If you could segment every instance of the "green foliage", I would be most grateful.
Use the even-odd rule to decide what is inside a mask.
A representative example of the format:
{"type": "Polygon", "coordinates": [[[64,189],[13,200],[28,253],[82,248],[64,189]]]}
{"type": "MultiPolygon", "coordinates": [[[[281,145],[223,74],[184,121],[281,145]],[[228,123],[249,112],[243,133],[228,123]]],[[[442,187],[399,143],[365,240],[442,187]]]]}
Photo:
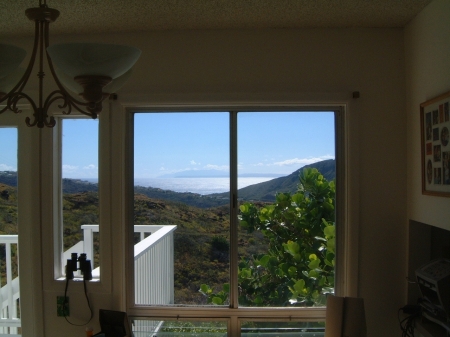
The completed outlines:
{"type": "MultiPolygon", "coordinates": [[[[323,305],[325,301],[325,294],[334,291],[335,231],[335,181],[328,182],[316,168],[308,168],[301,171],[299,176],[300,182],[297,193],[292,195],[288,193],[277,193],[275,204],[259,207],[251,203],[245,203],[240,206],[240,225],[249,232],[260,231],[269,241],[268,251],[264,254],[255,255],[241,259],[238,272],[239,294],[239,301],[240,305],[263,306],[304,306],[323,305]]],[[[225,290],[215,293],[206,285],[202,285],[201,292],[208,297],[208,303],[225,303],[227,299],[225,290]]]]}
{"type": "Polygon", "coordinates": [[[205,335],[210,336],[224,337],[227,336],[226,327],[226,323],[222,322],[216,322],[182,321],[170,321],[166,320],[163,325],[159,331],[166,336],[180,336],[182,333],[182,336],[200,337],[205,335]]]}
{"type": "MultiPolygon", "coordinates": [[[[312,303],[302,299],[313,298],[314,289],[322,293],[332,289],[333,284],[334,248],[334,184],[326,181],[310,183],[315,177],[306,175],[304,181],[306,188],[300,185],[300,190],[291,194],[277,194],[277,202],[269,204],[256,200],[242,205],[238,248],[241,258],[239,271],[240,303],[251,305],[280,305],[296,298],[296,305],[312,303]],[[300,238],[313,242],[314,246],[308,254],[300,238]],[[308,215],[301,212],[321,203],[322,207],[308,215]],[[299,229],[314,223],[313,230],[299,229]],[[302,272],[307,271],[308,277],[302,272]]],[[[229,289],[224,287],[229,281],[229,198],[219,196],[202,196],[191,193],[180,193],[149,188],[136,187],[134,202],[134,224],[177,225],[174,236],[175,272],[175,303],[192,304],[220,303],[227,304],[229,289]],[[211,291],[204,294],[198,291],[202,284],[210,285],[211,291]]],[[[98,202],[97,185],[82,181],[66,179],[64,183],[63,209],[64,223],[64,244],[67,249],[82,239],[81,224],[98,224],[98,202]]],[[[0,172],[0,234],[17,234],[17,203],[16,172],[0,172]],[[12,183],[2,185],[3,180],[12,183]]],[[[291,175],[273,181],[269,189],[265,188],[264,193],[274,195],[273,191],[292,191],[284,187],[298,184],[298,174],[291,182],[291,175]]],[[[94,264],[98,266],[99,240],[94,236],[94,264]]],[[[256,194],[243,194],[240,189],[239,197],[247,196],[247,201],[259,198],[256,194]]],[[[0,250],[0,257],[5,255],[4,250],[0,250]]]]}
{"type": "Polygon", "coordinates": [[[229,240],[227,237],[214,235],[212,238],[211,245],[211,261],[229,262],[229,240]]]}

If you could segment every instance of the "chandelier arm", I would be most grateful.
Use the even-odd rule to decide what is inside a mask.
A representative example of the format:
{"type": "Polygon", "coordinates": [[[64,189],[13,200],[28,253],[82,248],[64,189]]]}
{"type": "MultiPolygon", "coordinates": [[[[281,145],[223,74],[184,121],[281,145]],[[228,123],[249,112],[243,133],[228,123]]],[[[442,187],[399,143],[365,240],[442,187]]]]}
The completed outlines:
{"type": "MultiPolygon", "coordinates": [[[[44,36],[48,31],[49,22],[48,21],[42,22],[44,21],[40,21],[39,47],[39,70],[38,74],[39,82],[39,93],[38,97],[39,101],[39,107],[43,109],[43,103],[44,79],[45,75],[44,70],[44,46],[44,36]]],[[[43,110],[40,111],[44,112],[43,110]]]]}
{"type": "MultiPolygon", "coordinates": [[[[45,111],[48,111],[49,107],[57,100],[62,100],[64,104],[58,105],[58,109],[63,109],[67,107],[69,109],[66,111],[60,111],[66,115],[71,114],[72,110],[73,109],[77,111],[94,119],[98,118],[97,117],[97,113],[91,112],[84,110],[74,103],[71,96],[64,90],[56,90],[50,94],[47,98],[44,107],[45,111]]],[[[81,102],[80,106],[81,105],[87,108],[89,107],[90,103],[81,102]]]]}
{"type": "Polygon", "coordinates": [[[38,110],[38,108],[35,103],[33,99],[28,95],[22,92],[15,92],[9,97],[7,105],[9,109],[15,113],[19,113],[22,111],[17,108],[17,106],[18,102],[23,99],[26,99],[30,104],[34,112],[38,110]]]}
{"type": "Polygon", "coordinates": [[[33,50],[27,68],[23,77],[12,91],[13,92],[20,86],[19,90],[16,90],[22,92],[28,81],[33,69],[37,54],[39,45],[39,39],[40,29],[39,22],[35,21],[35,36],[33,46],[33,50]]]}
{"type": "Polygon", "coordinates": [[[63,100],[63,104],[58,105],[59,110],[60,109],[64,109],[68,107],[67,113],[66,111],[62,111],[63,114],[70,114],[72,109],[72,104],[70,100],[66,95],[65,92],[61,92],[60,90],[56,90],[47,96],[44,106],[45,111],[48,111],[49,107],[55,102],[59,100],[63,100]]]}
{"type": "Polygon", "coordinates": [[[36,126],[39,128],[43,128],[44,126],[49,127],[53,127],[56,125],[56,121],[54,117],[52,116],[48,117],[47,112],[43,107],[38,107],[40,108],[34,109],[33,118],[34,118],[32,123],[30,117],[26,117],[25,121],[27,126],[31,127],[36,126]]]}
{"type": "MultiPolygon", "coordinates": [[[[62,83],[56,74],[50,54],[56,53],[54,58],[63,57],[65,53],[69,51],[68,60],[69,64],[74,62],[71,54],[81,48],[89,48],[90,44],[78,46],[71,44],[69,50],[64,50],[68,47],[63,44],[49,47],[49,24],[57,19],[60,14],[58,10],[48,7],[45,0],[39,0],[39,7],[28,8],[24,13],[29,19],[35,22],[35,33],[31,56],[24,73],[20,75],[22,68],[14,69],[11,78],[12,80],[20,76],[21,78],[8,93],[0,92],[0,115],[9,109],[15,113],[21,112],[17,105],[23,100],[28,101],[33,111],[33,117],[26,117],[27,126],[36,126],[40,128],[47,126],[52,128],[55,124],[55,118],[49,114],[52,104],[58,101],[62,102],[57,106],[61,109],[66,109],[63,114],[70,114],[73,109],[80,113],[95,119],[102,109],[102,103],[110,94],[104,92],[104,88],[112,81],[117,72],[109,71],[105,74],[99,75],[79,74],[76,70],[72,75],[74,81],[83,88],[79,98],[76,94],[69,93],[70,83],[66,88],[62,83]],[[39,58],[37,75],[38,79],[37,98],[33,99],[23,92],[29,80],[38,57],[39,58]],[[58,89],[47,95],[44,90],[44,82],[45,74],[43,70],[49,68],[56,85],[58,89]],[[47,58],[47,65],[43,64],[47,58]]],[[[118,70],[126,70],[135,63],[141,52],[136,48],[121,46],[106,45],[100,49],[107,53],[111,51],[114,57],[106,63],[107,67],[115,66],[114,60],[123,52],[126,57],[117,61],[118,70]]],[[[24,51],[19,47],[17,56],[22,62],[24,51]]],[[[51,91],[54,85],[50,86],[51,91]]],[[[101,60],[97,60],[101,65],[101,60]]],[[[8,86],[12,84],[8,82],[8,86]]]]}
{"type": "Polygon", "coordinates": [[[52,116],[51,116],[49,121],[46,120],[46,118],[42,119],[42,115],[39,115],[39,118],[36,118],[36,116],[34,113],[34,120],[32,124],[31,121],[30,117],[26,117],[25,121],[27,126],[30,127],[36,126],[39,128],[43,128],[44,126],[52,128],[53,127],[56,125],[56,121],[54,117],[52,116]]]}
{"type": "MultiPolygon", "coordinates": [[[[44,49],[46,46],[44,42],[45,40],[45,36],[48,31],[49,21],[43,20],[35,20],[36,24],[36,34],[35,38],[38,40],[39,52],[39,68],[37,76],[38,76],[39,87],[38,98],[39,105],[37,108],[34,102],[33,115],[33,122],[31,122],[31,118],[29,117],[26,118],[26,122],[27,126],[37,126],[38,128],[42,128],[45,126],[52,127],[56,124],[55,120],[53,116],[49,117],[47,113],[49,108],[45,105],[43,96],[44,94],[44,76],[45,78],[44,68],[44,49]]],[[[33,50],[34,58],[34,62],[36,56],[37,50],[33,50]]]]}
{"type": "MultiPolygon", "coordinates": [[[[7,110],[11,110],[15,113],[19,113],[19,110],[13,108],[10,102],[12,102],[11,97],[15,96],[19,94],[23,94],[33,105],[35,105],[33,100],[27,95],[22,92],[28,81],[32,71],[36,57],[39,43],[39,22],[35,21],[35,35],[32,54],[25,72],[23,76],[10,92],[0,99],[0,103],[7,100],[7,106],[0,111],[0,114],[7,110]]],[[[21,100],[18,97],[17,100],[21,100]]]]}
{"type": "Polygon", "coordinates": [[[22,92],[14,92],[16,93],[12,93],[8,100],[7,108],[14,112],[14,113],[18,113],[22,112],[17,107],[18,102],[23,99],[27,100],[31,106],[33,111],[33,115],[36,121],[32,124],[30,124],[30,117],[26,117],[25,121],[28,126],[33,126],[37,124],[39,120],[35,117],[39,115],[39,109],[32,98],[26,94],[22,92]]]}

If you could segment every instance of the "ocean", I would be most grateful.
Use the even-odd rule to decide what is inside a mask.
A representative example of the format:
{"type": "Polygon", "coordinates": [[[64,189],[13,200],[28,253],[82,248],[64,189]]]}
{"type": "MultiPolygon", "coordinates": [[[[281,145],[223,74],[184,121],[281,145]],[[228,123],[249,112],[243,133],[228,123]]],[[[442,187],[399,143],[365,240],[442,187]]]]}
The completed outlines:
{"type": "MultiPolygon", "coordinates": [[[[135,185],[146,187],[151,187],[174,191],[177,192],[190,192],[204,195],[216,193],[229,192],[229,178],[211,178],[157,178],[135,179],[135,185]]],[[[238,189],[251,185],[274,179],[274,177],[243,177],[238,179],[238,189]]]]}

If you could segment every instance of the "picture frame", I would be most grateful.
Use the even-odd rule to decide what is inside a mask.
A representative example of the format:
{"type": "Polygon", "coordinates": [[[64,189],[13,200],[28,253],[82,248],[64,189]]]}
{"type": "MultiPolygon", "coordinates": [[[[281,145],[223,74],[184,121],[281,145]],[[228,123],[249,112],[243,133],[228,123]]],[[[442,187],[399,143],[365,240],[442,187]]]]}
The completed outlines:
{"type": "Polygon", "coordinates": [[[422,194],[427,195],[446,197],[450,197],[450,122],[450,92],[448,92],[420,104],[421,134],[421,149],[422,171],[422,194]]]}

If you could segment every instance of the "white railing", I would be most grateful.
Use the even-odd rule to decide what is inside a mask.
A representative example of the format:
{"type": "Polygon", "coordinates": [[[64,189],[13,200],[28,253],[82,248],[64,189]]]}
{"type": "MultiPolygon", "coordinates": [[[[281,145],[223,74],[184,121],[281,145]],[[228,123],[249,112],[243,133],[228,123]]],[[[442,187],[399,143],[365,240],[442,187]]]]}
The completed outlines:
{"type": "MultiPolygon", "coordinates": [[[[133,228],[135,233],[139,233],[140,241],[134,246],[135,274],[135,299],[137,304],[172,304],[174,300],[174,254],[173,236],[176,226],[137,225],[133,228]]],[[[19,284],[19,276],[13,278],[12,251],[13,247],[18,251],[18,235],[0,235],[0,246],[5,244],[5,270],[1,270],[6,274],[6,280],[2,281],[3,285],[0,289],[0,335],[19,336],[21,324],[19,312],[20,291],[19,284]]],[[[99,232],[99,226],[95,224],[88,224],[81,227],[83,231],[83,239],[64,253],[64,261],[71,257],[71,252],[86,253],[91,260],[94,255],[93,243],[94,233],[99,232]]],[[[93,277],[99,277],[100,269],[96,267],[92,272],[93,277]]]]}
{"type": "MultiPolygon", "coordinates": [[[[1,272],[6,274],[6,279],[1,282],[3,285],[0,290],[0,335],[17,335],[21,326],[19,311],[19,302],[20,298],[19,283],[19,276],[13,277],[13,267],[12,254],[13,248],[16,252],[16,256],[18,253],[18,235],[0,235],[0,245],[5,245],[5,266],[1,272]]],[[[16,262],[18,265],[18,257],[16,262]]]]}
{"type": "MultiPolygon", "coordinates": [[[[176,226],[146,225],[134,225],[134,233],[139,233],[139,241],[134,248],[135,272],[135,284],[136,304],[171,304],[174,300],[173,289],[174,283],[173,240],[173,236],[176,226]]],[[[93,243],[94,234],[99,232],[99,224],[87,224],[81,226],[83,233],[83,241],[79,242],[64,253],[64,262],[70,257],[72,252],[85,252],[92,263],[94,254],[93,243]]],[[[92,270],[92,276],[95,278],[100,276],[100,268],[96,268],[92,270]]]]}
{"type": "Polygon", "coordinates": [[[152,234],[135,245],[134,249],[135,273],[135,304],[174,304],[174,255],[173,234],[177,226],[136,226],[135,227],[135,232],[141,232],[141,239],[148,228],[151,227],[155,230],[152,234]]]}
{"type": "MultiPolygon", "coordinates": [[[[135,274],[135,300],[136,304],[174,304],[174,255],[173,236],[176,226],[140,225],[134,225],[134,233],[139,233],[139,242],[135,244],[134,248],[135,274]]],[[[70,253],[82,250],[88,257],[92,258],[94,252],[93,247],[93,241],[94,233],[99,232],[99,226],[96,224],[81,225],[83,232],[83,240],[69,250],[65,252],[65,259],[70,257],[70,253]]],[[[93,277],[99,277],[99,268],[95,268],[92,272],[93,277]]]]}

